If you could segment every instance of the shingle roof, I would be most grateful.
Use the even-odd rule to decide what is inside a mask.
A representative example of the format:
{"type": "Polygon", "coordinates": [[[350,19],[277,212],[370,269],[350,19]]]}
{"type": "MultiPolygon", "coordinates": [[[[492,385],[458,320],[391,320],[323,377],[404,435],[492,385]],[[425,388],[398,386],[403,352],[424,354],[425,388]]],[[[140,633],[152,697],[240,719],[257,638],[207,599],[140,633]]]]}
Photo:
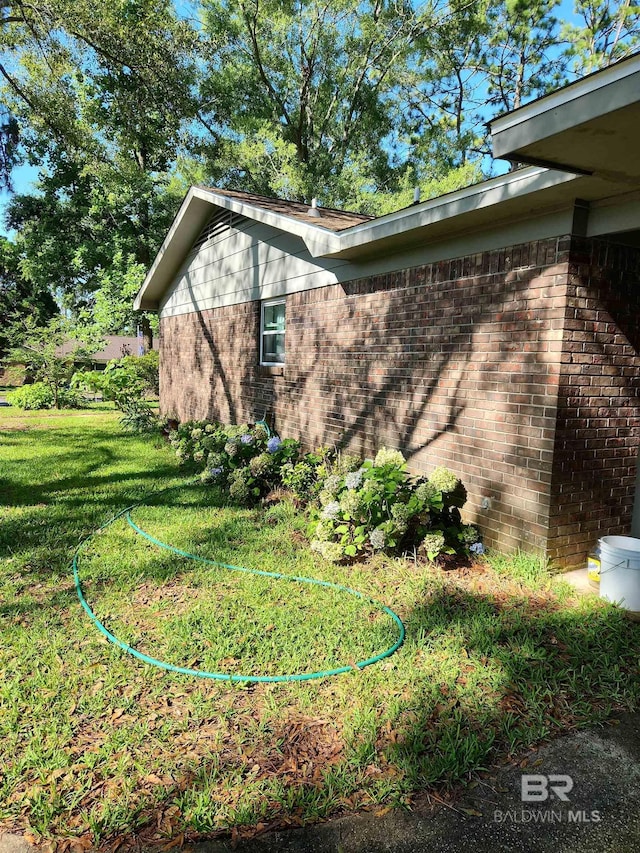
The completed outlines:
{"type": "MultiPolygon", "coordinates": [[[[105,363],[114,359],[119,359],[126,355],[139,355],[142,340],[132,336],[108,335],[104,337],[106,347],[92,354],[91,358],[93,362],[100,363],[105,363]]],[[[58,347],[56,351],[59,356],[66,355],[74,350],[78,344],[75,341],[71,340],[58,347]]],[[[154,339],[153,349],[157,349],[157,343],[154,339]]]]}
{"type": "Polygon", "coordinates": [[[362,214],[322,207],[317,208],[320,215],[316,217],[309,215],[309,204],[275,198],[271,198],[247,192],[216,188],[203,186],[202,188],[214,193],[241,201],[252,206],[272,211],[279,214],[291,217],[309,224],[316,225],[335,232],[372,220],[374,217],[362,214]]]}

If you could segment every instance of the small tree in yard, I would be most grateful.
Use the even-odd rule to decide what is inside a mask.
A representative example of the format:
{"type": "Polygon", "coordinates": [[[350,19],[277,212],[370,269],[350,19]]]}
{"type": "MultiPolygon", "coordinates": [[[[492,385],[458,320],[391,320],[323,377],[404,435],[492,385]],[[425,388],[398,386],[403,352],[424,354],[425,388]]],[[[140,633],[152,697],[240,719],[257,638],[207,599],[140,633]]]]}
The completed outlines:
{"type": "Polygon", "coordinates": [[[24,364],[26,375],[35,381],[41,382],[50,389],[56,410],[61,408],[61,393],[68,385],[78,362],[89,361],[92,353],[104,346],[104,342],[92,333],[77,328],[65,318],[55,316],[46,326],[38,326],[35,318],[28,318],[22,323],[11,327],[8,336],[11,347],[4,360],[5,365],[24,364]]]}

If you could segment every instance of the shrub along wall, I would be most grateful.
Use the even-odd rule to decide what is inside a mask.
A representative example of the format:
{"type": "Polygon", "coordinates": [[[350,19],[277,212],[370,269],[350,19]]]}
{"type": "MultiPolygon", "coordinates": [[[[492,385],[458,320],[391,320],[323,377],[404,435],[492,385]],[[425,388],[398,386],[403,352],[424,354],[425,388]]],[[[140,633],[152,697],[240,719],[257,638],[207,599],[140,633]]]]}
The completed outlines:
{"type": "MultiPolygon", "coordinates": [[[[565,236],[295,294],[287,296],[286,368],[266,368],[258,366],[259,301],[161,320],[161,405],[163,413],[185,419],[206,417],[235,422],[269,416],[280,433],[298,437],[310,447],[336,443],[368,456],[382,445],[400,448],[415,472],[427,472],[441,463],[460,473],[469,491],[467,519],[480,525],[488,544],[504,549],[549,550],[564,562],[579,562],[592,543],[590,530],[575,551],[558,539],[558,527],[571,538],[571,522],[564,522],[553,481],[561,476],[566,484],[569,468],[559,469],[554,452],[557,442],[579,439],[574,422],[556,435],[557,418],[566,418],[566,347],[572,342],[568,326],[572,282],[577,244],[565,236]]],[[[629,494],[606,496],[609,508],[601,531],[621,532],[627,522],[629,494]]],[[[634,407],[621,429],[627,430],[624,453],[615,455],[617,474],[630,475],[637,438],[629,432],[639,424],[634,407]]],[[[611,267],[603,269],[595,290],[618,287],[611,267]]]]}
{"type": "Polygon", "coordinates": [[[309,528],[312,548],[331,561],[351,560],[379,551],[390,553],[420,553],[432,560],[444,554],[481,554],[484,550],[477,527],[463,524],[459,510],[466,501],[466,490],[458,477],[446,468],[438,467],[427,477],[416,478],[409,475],[403,455],[397,450],[381,448],[373,460],[363,460],[356,456],[325,447],[301,456],[299,441],[270,435],[265,423],[228,425],[203,421],[181,423],[169,436],[180,463],[201,468],[201,482],[220,490],[226,499],[239,504],[253,505],[262,498],[276,500],[288,495],[301,508],[307,509],[313,522],[309,528]]]}

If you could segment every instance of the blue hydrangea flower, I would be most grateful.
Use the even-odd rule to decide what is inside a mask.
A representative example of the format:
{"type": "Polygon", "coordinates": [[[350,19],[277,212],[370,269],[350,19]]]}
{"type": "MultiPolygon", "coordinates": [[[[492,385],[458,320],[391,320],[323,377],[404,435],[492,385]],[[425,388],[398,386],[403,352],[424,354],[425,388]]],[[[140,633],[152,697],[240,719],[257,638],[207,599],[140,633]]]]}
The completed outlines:
{"type": "Polygon", "coordinates": [[[481,555],[485,553],[485,549],[484,545],[480,542],[476,542],[470,546],[469,551],[477,555],[481,555]]]}
{"type": "Polygon", "coordinates": [[[217,480],[223,472],[224,469],[221,467],[213,467],[211,468],[207,468],[202,472],[201,477],[201,481],[205,484],[209,484],[217,480]]]}
{"type": "Polygon", "coordinates": [[[270,453],[274,453],[278,451],[282,444],[282,442],[280,438],[276,436],[272,436],[267,442],[267,449],[270,453]]]}
{"type": "Polygon", "coordinates": [[[240,439],[240,440],[243,444],[248,445],[252,443],[253,441],[253,436],[247,433],[248,434],[243,434],[240,439]]]}

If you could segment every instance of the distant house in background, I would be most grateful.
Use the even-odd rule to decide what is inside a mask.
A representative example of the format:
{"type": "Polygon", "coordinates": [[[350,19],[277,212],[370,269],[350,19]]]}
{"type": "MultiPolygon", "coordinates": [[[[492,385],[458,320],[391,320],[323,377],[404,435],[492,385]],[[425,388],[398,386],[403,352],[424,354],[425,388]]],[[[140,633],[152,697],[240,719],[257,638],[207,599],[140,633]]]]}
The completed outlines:
{"type": "MultiPolygon", "coordinates": [[[[83,361],[84,366],[91,369],[100,370],[104,369],[109,361],[127,356],[139,356],[143,354],[143,341],[142,337],[115,335],[103,336],[106,344],[104,348],[96,352],[91,355],[90,365],[83,361]]],[[[72,351],[75,345],[72,340],[58,349],[58,355],[64,355],[72,351]]],[[[154,349],[158,348],[157,342],[154,342],[154,349]]]]}
{"type": "Polygon", "coordinates": [[[382,445],[401,448],[416,472],[444,463],[460,474],[470,493],[466,516],[480,525],[490,546],[539,550],[566,566],[578,564],[601,535],[629,532],[640,434],[640,101],[640,56],[634,56],[499,118],[491,124],[495,156],[531,166],[376,219],[243,193],[195,187],[190,190],[136,299],[136,309],[157,310],[160,316],[160,397],[162,413],[183,419],[210,418],[239,422],[266,416],[281,434],[298,437],[308,446],[337,443],[369,454],[382,445]]]}
{"type": "MultiPolygon", "coordinates": [[[[109,361],[127,356],[138,356],[143,354],[143,339],[133,336],[108,335],[104,336],[105,344],[104,348],[92,354],[90,361],[77,362],[79,368],[98,370],[103,370],[109,361]]],[[[20,385],[24,380],[24,365],[17,364],[7,369],[0,369],[0,385],[20,385]]],[[[75,343],[71,341],[57,349],[58,355],[66,355],[74,349],[75,343]]],[[[154,340],[153,349],[158,350],[158,343],[154,340]]]]}

